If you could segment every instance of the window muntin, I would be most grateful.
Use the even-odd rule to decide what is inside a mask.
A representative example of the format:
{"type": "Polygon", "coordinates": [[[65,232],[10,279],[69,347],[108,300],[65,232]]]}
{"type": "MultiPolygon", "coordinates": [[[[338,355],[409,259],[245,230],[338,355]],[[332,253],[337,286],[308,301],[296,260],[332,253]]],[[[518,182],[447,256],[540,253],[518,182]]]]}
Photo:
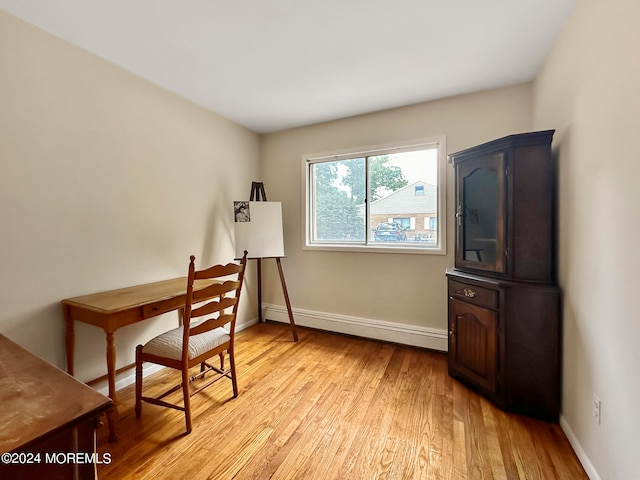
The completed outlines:
{"type": "Polygon", "coordinates": [[[438,217],[444,216],[445,184],[444,138],[433,141],[404,145],[359,149],[328,154],[311,155],[304,157],[306,185],[306,197],[305,248],[334,250],[396,251],[406,253],[431,253],[444,254],[445,234],[442,227],[447,222],[437,222],[438,217]],[[383,224],[395,225],[395,232],[389,234],[388,229],[377,231],[378,227],[383,228],[383,224]]]}

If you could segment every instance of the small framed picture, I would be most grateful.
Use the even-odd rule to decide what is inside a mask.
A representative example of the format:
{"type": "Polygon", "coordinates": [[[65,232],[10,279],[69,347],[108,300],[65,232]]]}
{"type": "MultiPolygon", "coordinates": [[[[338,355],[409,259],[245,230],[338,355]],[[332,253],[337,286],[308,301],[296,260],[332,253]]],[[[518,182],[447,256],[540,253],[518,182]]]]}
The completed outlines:
{"type": "Polygon", "coordinates": [[[235,222],[249,222],[251,219],[250,214],[250,210],[249,201],[234,201],[234,214],[235,222]]]}

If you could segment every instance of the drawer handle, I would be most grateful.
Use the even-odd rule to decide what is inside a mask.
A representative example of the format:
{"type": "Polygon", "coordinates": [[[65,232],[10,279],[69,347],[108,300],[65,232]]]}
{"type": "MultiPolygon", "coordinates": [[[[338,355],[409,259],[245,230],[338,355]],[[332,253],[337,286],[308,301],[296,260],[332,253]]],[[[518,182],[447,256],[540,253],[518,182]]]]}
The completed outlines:
{"type": "Polygon", "coordinates": [[[455,292],[458,294],[463,294],[465,297],[470,298],[474,298],[476,295],[476,291],[472,289],[468,288],[464,288],[463,290],[459,290],[455,292]]]}

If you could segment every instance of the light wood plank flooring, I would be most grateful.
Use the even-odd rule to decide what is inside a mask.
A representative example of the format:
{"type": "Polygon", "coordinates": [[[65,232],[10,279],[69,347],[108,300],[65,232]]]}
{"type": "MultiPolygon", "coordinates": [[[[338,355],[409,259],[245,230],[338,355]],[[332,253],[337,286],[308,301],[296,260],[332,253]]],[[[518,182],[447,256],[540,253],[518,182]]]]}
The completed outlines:
{"type": "MultiPolygon", "coordinates": [[[[142,419],[135,419],[133,385],[119,391],[121,401],[117,443],[107,443],[107,428],[99,430],[99,452],[111,454],[112,463],[97,467],[100,480],[134,479],[209,480],[246,479],[362,480],[381,479],[514,479],[567,480],[588,478],[559,426],[505,413],[447,375],[446,355],[437,352],[300,328],[300,342],[293,343],[288,325],[270,322],[256,325],[238,333],[236,343],[240,396],[233,400],[230,381],[221,381],[192,398],[194,431],[184,436],[185,422],[182,412],[143,403],[142,419]]],[[[162,371],[145,379],[145,391],[152,393],[179,380],[174,372],[162,371]]]]}

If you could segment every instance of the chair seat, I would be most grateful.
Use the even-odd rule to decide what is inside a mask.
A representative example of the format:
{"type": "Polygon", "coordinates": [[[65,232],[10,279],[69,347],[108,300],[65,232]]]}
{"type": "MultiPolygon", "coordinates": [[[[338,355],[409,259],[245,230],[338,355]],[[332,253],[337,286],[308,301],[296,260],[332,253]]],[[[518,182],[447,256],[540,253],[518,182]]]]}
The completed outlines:
{"type": "MultiPolygon", "coordinates": [[[[183,327],[179,327],[157,336],[144,345],[142,353],[155,355],[176,360],[180,360],[182,355],[183,327]]],[[[230,335],[224,328],[220,327],[200,334],[190,336],[189,340],[188,351],[189,360],[194,358],[223,344],[230,341],[230,335]]]]}

